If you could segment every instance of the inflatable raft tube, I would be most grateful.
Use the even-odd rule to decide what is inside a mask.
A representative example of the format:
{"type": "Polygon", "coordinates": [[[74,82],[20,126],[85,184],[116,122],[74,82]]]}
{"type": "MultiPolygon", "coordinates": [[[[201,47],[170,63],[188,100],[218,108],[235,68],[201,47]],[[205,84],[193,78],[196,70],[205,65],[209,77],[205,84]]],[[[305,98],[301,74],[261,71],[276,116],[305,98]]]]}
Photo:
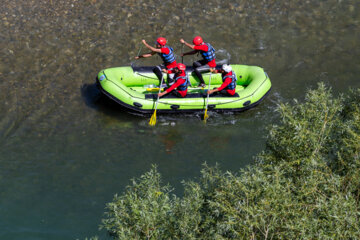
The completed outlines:
{"type": "MultiPolygon", "coordinates": [[[[159,80],[152,71],[153,67],[134,67],[126,66],[124,67],[117,67],[105,69],[100,71],[97,77],[97,84],[101,92],[121,105],[128,110],[144,114],[153,112],[157,98],[158,88],[153,88],[159,85],[159,80]]],[[[218,94],[209,97],[208,109],[214,111],[244,111],[257,105],[269,92],[271,88],[271,83],[268,76],[261,67],[242,65],[231,65],[237,77],[237,84],[235,96],[229,97],[218,94]]],[[[157,112],[173,113],[201,111],[205,110],[207,94],[206,93],[208,86],[204,88],[192,87],[199,85],[199,80],[193,72],[193,68],[188,66],[186,71],[192,86],[189,86],[187,95],[184,99],[173,96],[165,96],[159,99],[157,112]]],[[[211,77],[211,84],[210,88],[219,87],[222,83],[221,74],[215,74],[213,73],[211,77]]],[[[210,73],[203,73],[204,82],[208,85],[210,73]]],[[[168,76],[164,74],[164,83],[168,76]]]]}

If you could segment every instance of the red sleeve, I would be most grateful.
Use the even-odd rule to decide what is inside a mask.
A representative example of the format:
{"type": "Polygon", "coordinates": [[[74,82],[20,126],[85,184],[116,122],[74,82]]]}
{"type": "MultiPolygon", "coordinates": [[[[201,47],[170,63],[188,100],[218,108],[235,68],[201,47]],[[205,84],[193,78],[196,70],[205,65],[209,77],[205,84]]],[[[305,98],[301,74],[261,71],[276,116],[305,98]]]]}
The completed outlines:
{"type": "Polygon", "coordinates": [[[195,44],[194,49],[194,50],[198,50],[207,52],[208,50],[208,46],[205,44],[197,46],[195,44]]]}
{"type": "Polygon", "coordinates": [[[177,81],[166,90],[167,94],[168,93],[172,91],[179,86],[185,82],[185,79],[181,78],[177,81]]]}
{"type": "Polygon", "coordinates": [[[162,49],[161,47],[161,53],[165,54],[169,54],[170,52],[170,51],[167,47],[163,47],[162,49]]]}
{"type": "Polygon", "coordinates": [[[210,67],[215,68],[216,66],[216,62],[214,58],[213,61],[212,59],[209,63],[208,61],[208,64],[210,67]]]}
{"type": "Polygon", "coordinates": [[[222,90],[229,85],[232,81],[233,80],[229,77],[227,77],[223,83],[218,89],[220,92],[222,90]]]}

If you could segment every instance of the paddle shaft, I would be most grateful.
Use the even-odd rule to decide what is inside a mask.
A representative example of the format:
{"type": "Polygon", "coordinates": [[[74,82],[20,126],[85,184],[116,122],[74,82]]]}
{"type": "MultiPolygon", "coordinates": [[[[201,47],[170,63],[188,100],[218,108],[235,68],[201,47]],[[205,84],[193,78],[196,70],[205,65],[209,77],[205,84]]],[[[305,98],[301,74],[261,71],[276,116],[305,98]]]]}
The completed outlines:
{"type": "MultiPolygon", "coordinates": [[[[161,91],[161,87],[159,89],[159,90],[156,103],[155,107],[155,111],[156,111],[159,99],[159,95],[161,91]]],[[[163,81],[164,77],[163,79],[163,73],[162,76],[160,86],[161,86],[162,85],[163,81]]]]}
{"type": "Polygon", "coordinates": [[[210,87],[211,81],[211,76],[212,76],[210,72],[210,74],[209,81],[207,95],[206,110],[208,106],[209,94],[210,87]]]}
{"type": "Polygon", "coordinates": [[[209,93],[211,81],[211,75],[212,77],[211,73],[212,74],[210,71],[209,81],[208,85],[207,98],[205,111],[204,118],[206,121],[205,117],[207,116],[207,112],[209,97],[209,93]]]}
{"type": "Polygon", "coordinates": [[[181,61],[183,64],[183,54],[184,44],[182,44],[182,48],[181,53],[182,56],[181,61]]]}
{"type": "Polygon", "coordinates": [[[137,56],[139,56],[140,53],[142,49],[143,45],[142,44],[138,52],[137,56]]]}

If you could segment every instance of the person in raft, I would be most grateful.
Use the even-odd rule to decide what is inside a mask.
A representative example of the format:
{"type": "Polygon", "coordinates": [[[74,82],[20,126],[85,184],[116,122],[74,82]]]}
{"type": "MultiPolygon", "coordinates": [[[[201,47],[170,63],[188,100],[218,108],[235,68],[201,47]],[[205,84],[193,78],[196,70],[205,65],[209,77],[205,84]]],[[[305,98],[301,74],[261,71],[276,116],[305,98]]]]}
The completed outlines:
{"type": "Polygon", "coordinates": [[[193,40],[193,44],[190,44],[183,40],[185,39],[180,39],[180,42],[184,44],[194,50],[189,52],[182,54],[182,56],[195,54],[196,53],[200,53],[204,59],[197,61],[196,60],[193,64],[194,69],[195,73],[199,79],[200,81],[199,87],[204,87],[206,86],[202,76],[201,73],[209,71],[211,68],[215,68],[216,67],[215,54],[215,50],[209,43],[205,43],[201,37],[200,36],[196,36],[193,40]]]}
{"type": "MultiPolygon", "coordinates": [[[[160,65],[155,67],[153,71],[161,82],[162,76],[162,70],[164,66],[167,70],[171,70],[177,66],[177,62],[176,62],[174,53],[173,48],[170,47],[166,45],[167,41],[164,37],[158,37],[156,41],[156,48],[155,48],[151,46],[144,40],[142,40],[143,44],[149,49],[153,52],[134,57],[136,58],[134,59],[145,58],[150,57],[157,53],[159,54],[163,61],[164,65],[160,65]]],[[[174,83],[174,74],[169,74],[168,77],[168,84],[170,85],[174,83]]]]}
{"type": "Polygon", "coordinates": [[[219,92],[223,95],[228,96],[233,96],[235,93],[237,79],[236,74],[232,71],[232,67],[230,65],[226,64],[223,64],[221,70],[210,69],[212,70],[209,70],[213,73],[222,73],[222,81],[223,81],[222,85],[218,88],[214,88],[213,90],[209,90],[209,95],[215,93],[215,92],[219,92]]]}
{"type": "Polygon", "coordinates": [[[186,74],[185,69],[186,71],[186,67],[183,63],[178,63],[176,68],[172,69],[174,70],[169,70],[163,69],[164,72],[169,74],[174,73],[175,73],[175,83],[173,84],[168,88],[166,88],[164,92],[159,93],[158,97],[161,97],[169,93],[174,95],[174,96],[183,98],[186,97],[188,87],[189,83],[189,80],[186,74]]]}

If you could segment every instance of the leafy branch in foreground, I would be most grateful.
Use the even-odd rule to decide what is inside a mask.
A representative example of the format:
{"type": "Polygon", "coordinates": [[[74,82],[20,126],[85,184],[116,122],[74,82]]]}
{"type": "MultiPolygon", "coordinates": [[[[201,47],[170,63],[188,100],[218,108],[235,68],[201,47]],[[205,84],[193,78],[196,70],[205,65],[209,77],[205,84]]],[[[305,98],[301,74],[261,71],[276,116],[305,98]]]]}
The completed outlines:
{"type": "Polygon", "coordinates": [[[330,90],[320,83],[318,89],[308,91],[304,103],[280,104],[278,109],[281,119],[280,125],[270,125],[266,149],[257,156],[256,164],[236,173],[223,172],[217,168],[204,165],[199,181],[184,182],[184,196],[180,198],[172,194],[170,186],[162,185],[160,176],[155,167],[133,182],[121,196],[115,196],[113,202],[108,204],[105,218],[101,225],[116,239],[360,239],[360,228],[359,224],[360,210],[359,206],[360,182],[360,90],[352,90],[347,96],[333,97],[330,90]]]}

